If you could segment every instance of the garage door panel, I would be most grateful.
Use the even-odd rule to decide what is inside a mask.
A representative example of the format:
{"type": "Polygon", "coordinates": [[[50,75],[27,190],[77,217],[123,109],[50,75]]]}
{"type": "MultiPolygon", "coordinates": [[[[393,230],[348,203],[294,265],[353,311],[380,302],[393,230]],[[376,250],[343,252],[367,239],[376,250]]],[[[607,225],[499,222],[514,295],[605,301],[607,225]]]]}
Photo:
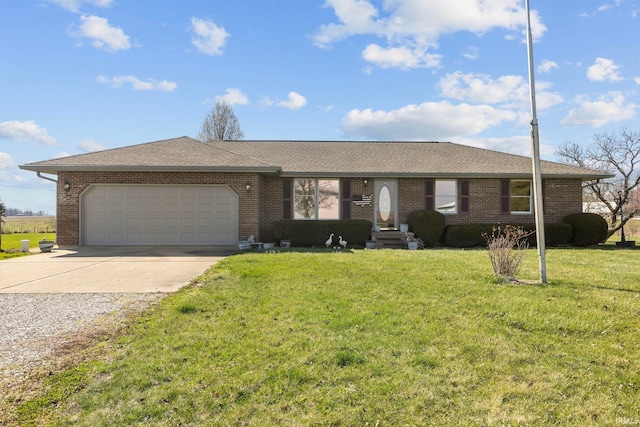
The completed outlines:
{"type": "Polygon", "coordinates": [[[81,203],[82,227],[82,245],[233,245],[237,243],[238,227],[238,196],[226,186],[186,185],[165,186],[155,185],[96,185],[83,195],[81,203]]]}
{"type": "Polygon", "coordinates": [[[142,227],[147,230],[160,229],[162,228],[162,223],[161,218],[157,217],[144,217],[142,220],[142,227]]]}
{"type": "Polygon", "coordinates": [[[124,232],[120,232],[116,231],[117,232],[111,232],[107,233],[107,244],[114,245],[124,245],[127,243],[126,240],[126,236],[124,232]]]}
{"type": "Polygon", "coordinates": [[[126,205],[128,215],[140,215],[144,213],[144,204],[140,199],[136,198],[126,205]]]}
{"type": "Polygon", "coordinates": [[[133,230],[137,229],[141,230],[143,227],[143,218],[139,216],[127,216],[126,219],[126,226],[128,230],[133,230]]]}
{"type": "Polygon", "coordinates": [[[162,234],[162,238],[163,244],[168,245],[179,245],[180,243],[177,233],[167,232],[162,234]]]}

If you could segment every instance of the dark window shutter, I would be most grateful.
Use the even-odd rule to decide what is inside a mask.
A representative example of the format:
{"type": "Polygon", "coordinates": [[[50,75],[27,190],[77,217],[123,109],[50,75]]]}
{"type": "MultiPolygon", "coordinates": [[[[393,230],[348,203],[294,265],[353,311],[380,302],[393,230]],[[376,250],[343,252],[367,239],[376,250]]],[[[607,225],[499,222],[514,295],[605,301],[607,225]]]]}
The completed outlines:
{"type": "Polygon", "coordinates": [[[470,192],[469,187],[469,180],[460,180],[460,213],[469,213],[470,208],[469,193],[470,192]]]}
{"type": "Polygon", "coordinates": [[[343,179],[341,183],[342,187],[341,195],[342,201],[342,219],[351,219],[351,181],[349,180],[343,179]]]}
{"type": "Polygon", "coordinates": [[[283,219],[288,220],[292,219],[292,213],[293,209],[292,204],[292,179],[282,179],[283,187],[283,194],[282,198],[283,202],[283,219]]]}
{"type": "Polygon", "coordinates": [[[425,210],[435,210],[435,181],[432,179],[427,179],[425,182],[425,210]]]}
{"type": "Polygon", "coordinates": [[[510,213],[510,180],[506,179],[502,179],[500,184],[501,190],[501,213],[510,213]]]}

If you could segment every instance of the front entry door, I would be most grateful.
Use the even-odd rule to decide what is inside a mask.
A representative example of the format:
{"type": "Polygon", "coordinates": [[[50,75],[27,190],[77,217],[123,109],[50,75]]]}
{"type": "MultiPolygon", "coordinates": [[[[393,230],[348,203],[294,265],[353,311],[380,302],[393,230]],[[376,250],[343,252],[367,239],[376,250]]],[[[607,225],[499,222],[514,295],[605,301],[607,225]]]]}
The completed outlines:
{"type": "Polygon", "coordinates": [[[397,229],[397,180],[376,180],[375,183],[374,206],[374,222],[376,230],[382,230],[397,229]]]}

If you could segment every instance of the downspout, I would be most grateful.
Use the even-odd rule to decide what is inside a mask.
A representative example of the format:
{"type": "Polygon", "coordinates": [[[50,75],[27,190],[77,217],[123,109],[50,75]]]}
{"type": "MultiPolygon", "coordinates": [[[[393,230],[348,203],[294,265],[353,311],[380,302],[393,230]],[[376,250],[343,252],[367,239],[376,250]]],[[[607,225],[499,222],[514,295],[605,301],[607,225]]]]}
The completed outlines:
{"type": "MultiPolygon", "coordinates": [[[[41,171],[37,171],[37,176],[42,179],[56,183],[56,187],[58,182],[58,181],[52,178],[41,175],[41,171]]],[[[56,233],[58,233],[59,228],[58,221],[59,219],[57,213],[57,205],[56,208],[56,216],[55,214],[56,222],[56,233]]],[[[57,188],[56,191],[57,193],[57,188]]]]}
{"type": "Polygon", "coordinates": [[[39,178],[53,182],[57,184],[58,182],[58,181],[52,178],[51,178],[41,175],[41,172],[37,171],[37,175],[39,178]]]}

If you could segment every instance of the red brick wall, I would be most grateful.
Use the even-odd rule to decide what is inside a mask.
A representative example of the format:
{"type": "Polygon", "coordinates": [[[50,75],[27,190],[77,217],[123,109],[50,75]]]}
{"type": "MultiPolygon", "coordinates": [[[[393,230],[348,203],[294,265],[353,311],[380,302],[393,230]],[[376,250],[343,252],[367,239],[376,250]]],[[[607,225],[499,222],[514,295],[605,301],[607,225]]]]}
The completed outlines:
{"type": "MultiPolygon", "coordinates": [[[[533,214],[515,215],[501,213],[500,206],[500,179],[469,179],[469,196],[470,208],[469,213],[460,213],[452,215],[445,215],[447,225],[452,224],[479,223],[534,223],[535,219],[533,214]]],[[[544,179],[543,183],[544,191],[544,221],[548,223],[561,222],[566,215],[582,211],[582,184],[580,179],[544,179]]],[[[399,179],[399,220],[405,223],[408,215],[411,211],[425,209],[425,179],[399,179]]]]}
{"type": "MultiPolygon", "coordinates": [[[[246,240],[252,233],[258,240],[268,242],[273,241],[272,223],[283,219],[282,180],[276,176],[262,176],[256,173],[217,173],[195,172],[174,173],[156,172],[60,172],[57,196],[58,244],[65,246],[79,246],[80,215],[79,208],[80,194],[92,184],[226,184],[239,195],[239,240],[246,240]],[[62,184],[66,180],[72,185],[69,191],[63,191],[62,184]],[[246,183],[251,183],[251,190],[246,190],[246,183]]],[[[447,224],[476,223],[534,223],[534,215],[507,215],[500,213],[500,179],[470,179],[470,213],[445,216],[447,224]]],[[[559,222],[568,214],[582,211],[582,189],[580,179],[544,179],[545,201],[545,222],[559,222]]],[[[425,179],[398,179],[399,223],[406,222],[407,216],[411,211],[425,209],[425,179]]],[[[368,195],[373,193],[374,186],[373,179],[369,179],[366,188],[361,178],[351,178],[351,190],[353,195],[368,195]]],[[[351,205],[351,219],[373,220],[373,206],[361,206],[351,205]]]]}

